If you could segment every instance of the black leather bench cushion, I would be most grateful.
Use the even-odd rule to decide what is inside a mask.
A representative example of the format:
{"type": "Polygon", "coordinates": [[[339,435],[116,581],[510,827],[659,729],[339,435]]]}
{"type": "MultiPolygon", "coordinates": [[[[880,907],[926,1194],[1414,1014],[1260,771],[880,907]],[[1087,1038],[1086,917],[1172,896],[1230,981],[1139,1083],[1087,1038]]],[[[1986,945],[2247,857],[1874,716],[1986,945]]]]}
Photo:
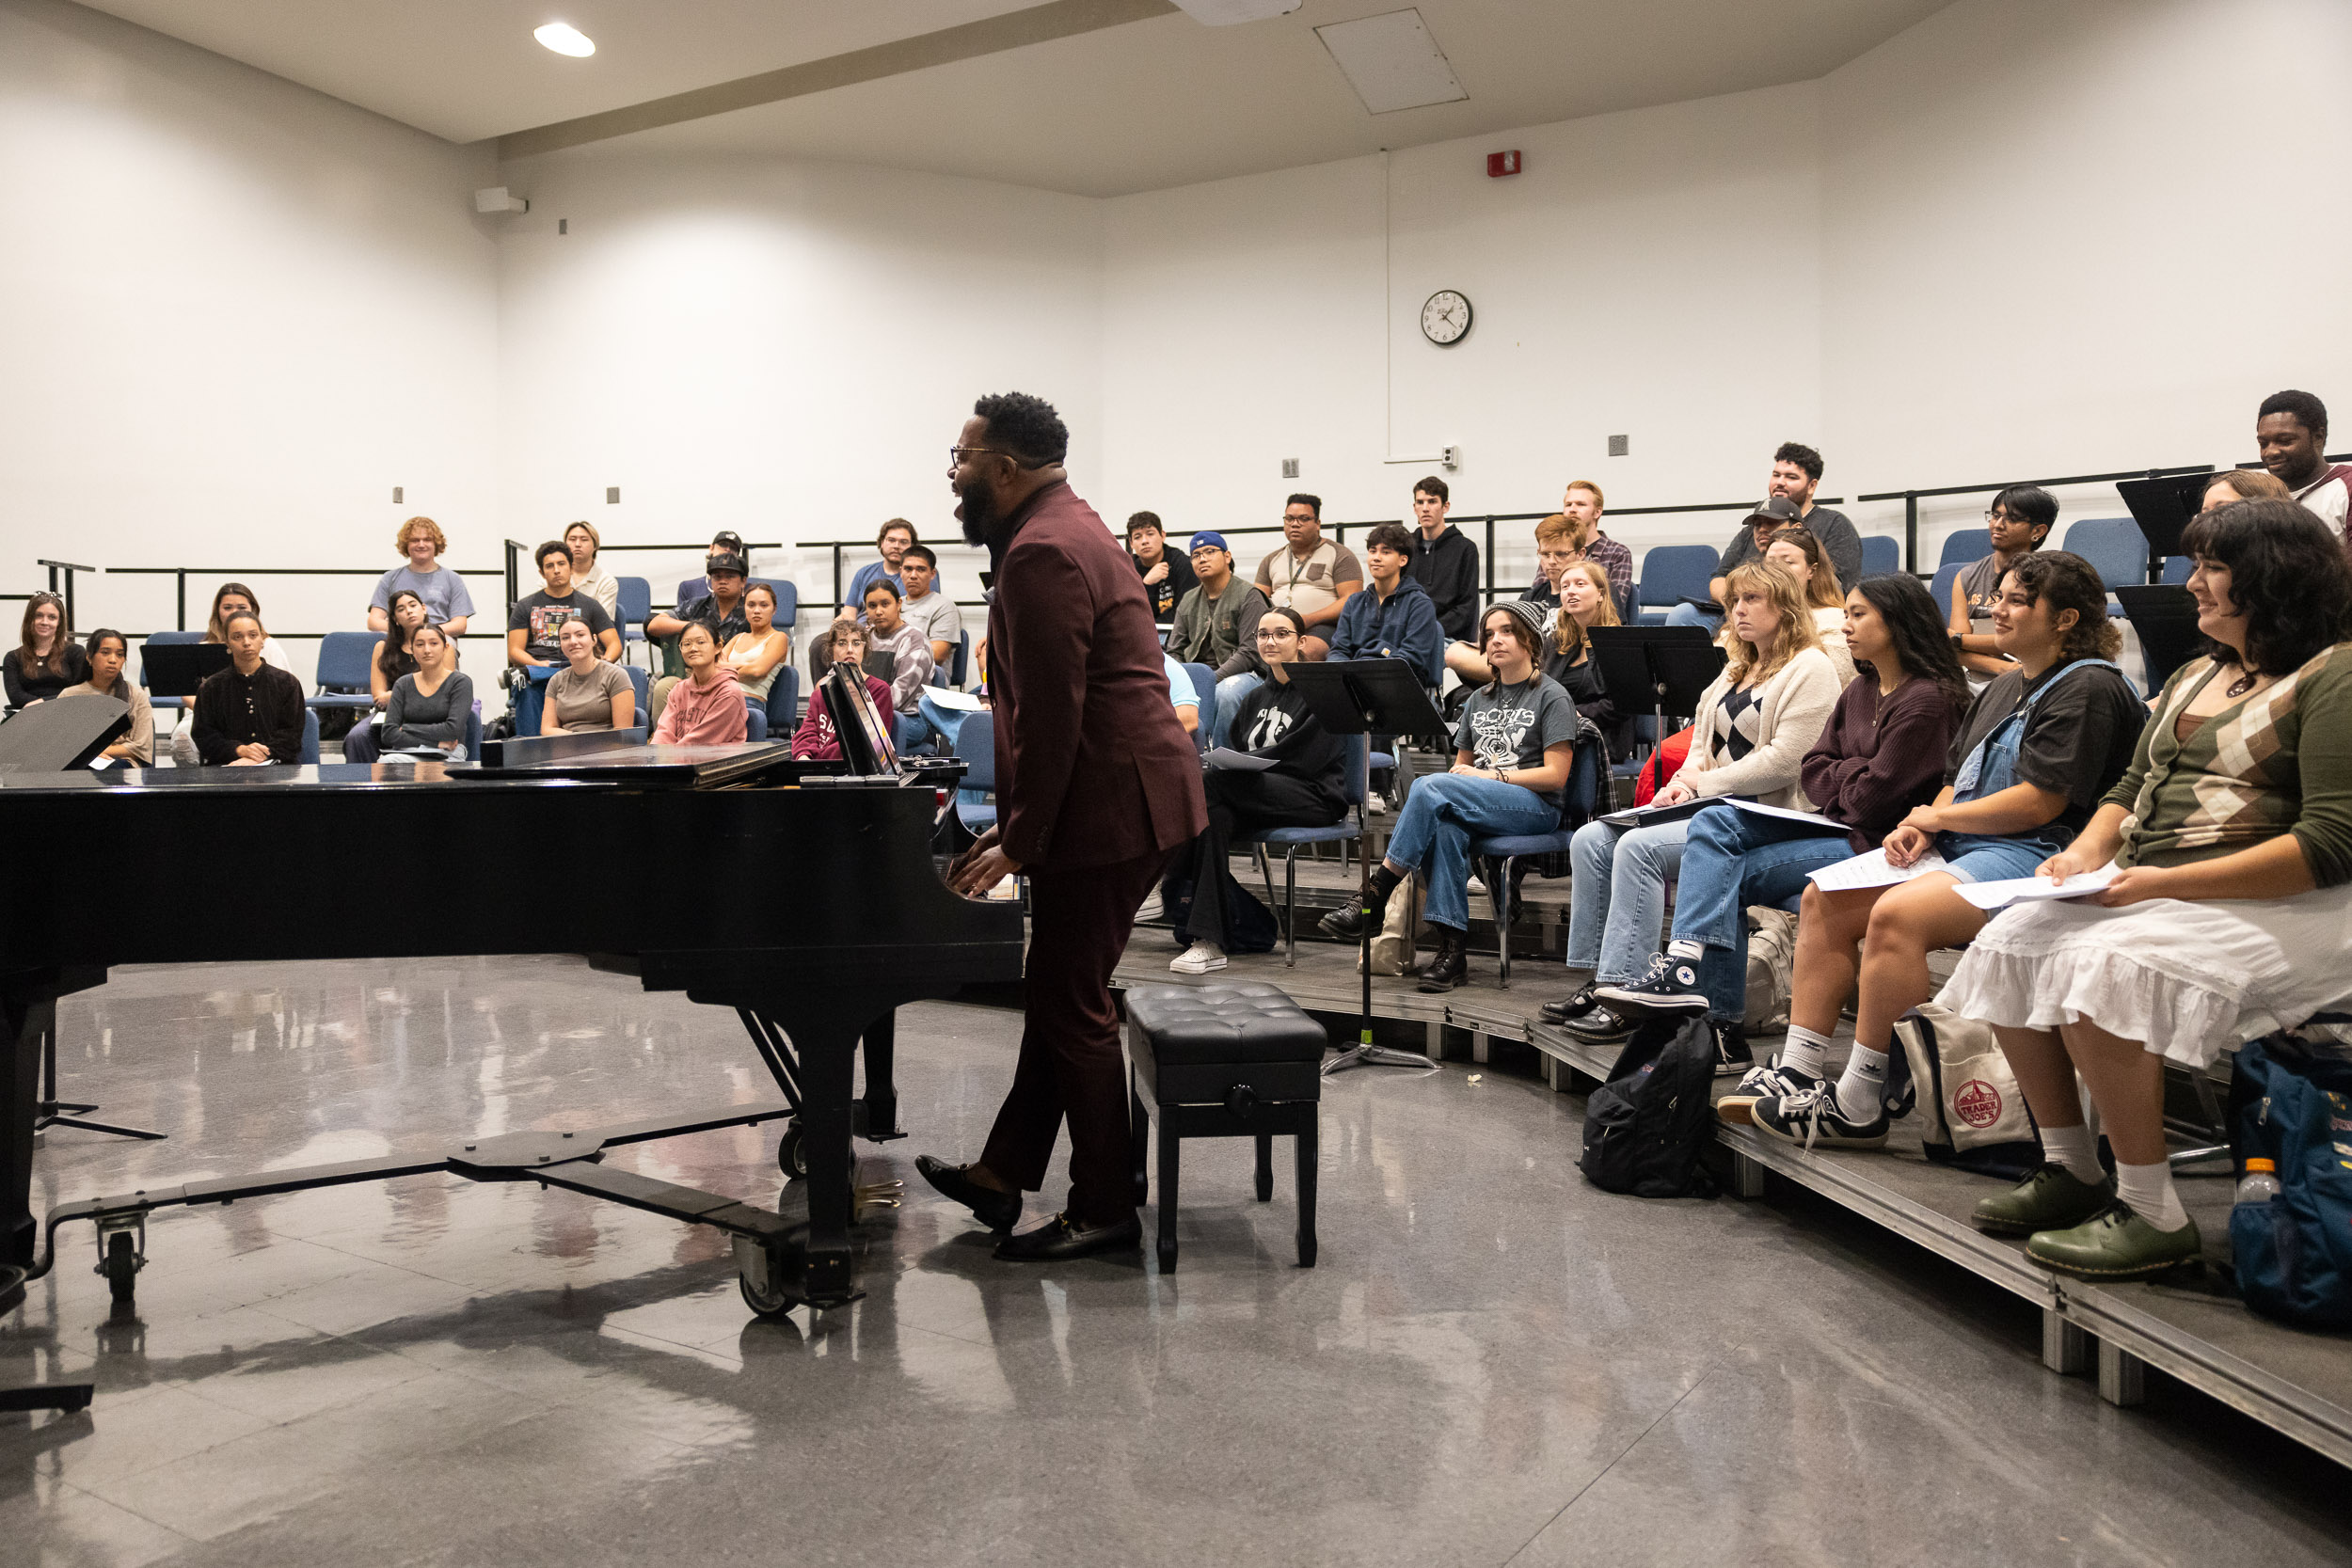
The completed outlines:
{"type": "Polygon", "coordinates": [[[1134,988],[1125,992],[1131,1033],[1148,1043],[1151,1056],[1165,1065],[1321,1061],[1327,1045],[1327,1032],[1280,990],[1265,982],[1245,981],[1188,987],[1173,986],[1134,988]]]}

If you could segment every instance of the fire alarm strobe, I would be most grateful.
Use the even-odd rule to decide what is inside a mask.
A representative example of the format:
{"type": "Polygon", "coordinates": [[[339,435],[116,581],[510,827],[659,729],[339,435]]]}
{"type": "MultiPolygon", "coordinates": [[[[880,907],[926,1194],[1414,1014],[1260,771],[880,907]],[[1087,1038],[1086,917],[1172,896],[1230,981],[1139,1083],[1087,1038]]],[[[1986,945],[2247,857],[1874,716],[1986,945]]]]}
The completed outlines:
{"type": "Polygon", "coordinates": [[[1486,172],[1490,178],[1500,178],[1518,174],[1521,169],[1521,152],[1518,149],[1486,154],[1486,172]]]}

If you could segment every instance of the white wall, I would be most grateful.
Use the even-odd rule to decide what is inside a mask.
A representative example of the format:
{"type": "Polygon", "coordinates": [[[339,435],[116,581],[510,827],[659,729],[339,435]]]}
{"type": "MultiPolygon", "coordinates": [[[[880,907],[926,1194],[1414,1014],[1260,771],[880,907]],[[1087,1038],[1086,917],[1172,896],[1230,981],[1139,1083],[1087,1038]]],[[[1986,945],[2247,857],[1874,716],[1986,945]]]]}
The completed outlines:
{"type": "MultiPolygon", "coordinates": [[[[473,217],[469,192],[492,174],[485,158],[202,51],[55,0],[0,0],[0,586],[16,593],[40,584],[31,562],[41,555],[96,564],[296,565],[395,563],[390,535],[400,517],[423,511],[444,521],[459,565],[493,564],[497,527],[491,460],[497,351],[495,244],[473,217]]],[[[172,624],[168,579],[115,578],[80,581],[77,620],[139,630],[172,624]]],[[[351,624],[364,583],[258,579],[268,618],[294,630],[351,624]]]]}
{"type": "MultiPolygon", "coordinates": [[[[948,590],[958,598],[977,596],[973,552],[945,547],[958,537],[945,455],[978,394],[1018,388],[1053,400],[1073,428],[1074,471],[1092,472],[1100,447],[1100,204],[1089,199],[930,175],[772,160],[650,159],[589,151],[507,166],[503,177],[534,203],[501,242],[501,491],[509,531],[533,541],[583,515],[612,540],[691,544],[679,555],[610,557],[612,570],[649,577],[661,602],[680,577],[700,573],[701,543],[723,527],[757,541],[871,540],[883,519],[904,515],[943,553],[948,590]]],[[[830,594],[830,552],[803,549],[795,562],[763,551],[753,562],[760,575],[795,576],[809,605],[830,594]]]]}
{"type": "MultiPolygon", "coordinates": [[[[1105,241],[1104,398],[1109,417],[1104,511],[1158,510],[1175,531],[1271,522],[1291,488],[1319,492],[1336,518],[1394,517],[1407,512],[1411,483],[1436,465],[1381,462],[1458,443],[1465,462],[1451,478],[1457,515],[1550,508],[1569,477],[1594,477],[1619,504],[1677,504],[1760,493],[1772,446],[1818,431],[1820,321],[1817,89],[1799,86],[1546,126],[1494,137],[1112,200],[1105,241]],[[1467,293],[1478,313],[1470,335],[1448,349],[1430,345],[1418,326],[1422,301],[1439,287],[1467,293]],[[1498,181],[1484,175],[1484,152],[1509,145],[1525,152],[1525,173],[1498,181]],[[1607,436],[1631,436],[1630,456],[1607,458],[1607,436]],[[1302,460],[1296,483],[1280,478],[1280,458],[1302,460]]],[[[1717,537],[1722,522],[1687,518],[1651,526],[1657,538],[1717,537]]]]}

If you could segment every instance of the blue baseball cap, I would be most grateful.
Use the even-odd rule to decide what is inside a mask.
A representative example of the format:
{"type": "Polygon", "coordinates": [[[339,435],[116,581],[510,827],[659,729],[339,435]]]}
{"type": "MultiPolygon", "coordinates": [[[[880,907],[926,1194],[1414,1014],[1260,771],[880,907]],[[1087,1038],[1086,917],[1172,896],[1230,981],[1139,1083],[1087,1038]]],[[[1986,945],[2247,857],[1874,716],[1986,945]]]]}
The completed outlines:
{"type": "Polygon", "coordinates": [[[1230,547],[1223,534],[1213,531],[1204,531],[1194,533],[1189,543],[1187,553],[1195,552],[1203,547],[1215,547],[1231,553],[1230,547]]]}

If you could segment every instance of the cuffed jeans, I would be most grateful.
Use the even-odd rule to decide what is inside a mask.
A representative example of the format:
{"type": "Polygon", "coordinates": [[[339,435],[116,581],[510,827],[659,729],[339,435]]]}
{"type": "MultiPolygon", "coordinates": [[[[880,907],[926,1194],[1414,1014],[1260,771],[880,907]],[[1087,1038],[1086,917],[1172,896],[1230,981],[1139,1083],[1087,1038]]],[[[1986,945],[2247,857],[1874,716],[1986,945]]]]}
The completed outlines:
{"type": "Polygon", "coordinates": [[[1559,810],[1528,788],[1488,778],[1449,773],[1416,778],[1392,832],[1386,854],[1389,863],[1422,873],[1427,894],[1424,915],[1431,924],[1467,932],[1470,918],[1467,889],[1470,844],[1475,839],[1551,832],[1559,827],[1559,810]]]}
{"type": "Polygon", "coordinates": [[[1708,998],[1710,1016],[1720,1021],[1739,1022],[1745,1010],[1747,935],[1743,911],[1750,904],[1777,906],[1801,894],[1811,872],[1854,856],[1850,841],[1843,835],[1720,805],[1705,809],[1690,821],[1677,883],[1673,937],[1705,943],[1706,952],[1698,967],[1700,991],[1708,998]]]}
{"type": "Polygon", "coordinates": [[[1576,832],[1572,839],[1571,922],[1565,959],[1567,967],[1593,970],[1597,980],[1613,983],[1639,978],[1657,948],[1663,920],[1666,880],[1676,876],[1683,859],[1687,820],[1630,829],[1596,819],[1576,832]]]}

